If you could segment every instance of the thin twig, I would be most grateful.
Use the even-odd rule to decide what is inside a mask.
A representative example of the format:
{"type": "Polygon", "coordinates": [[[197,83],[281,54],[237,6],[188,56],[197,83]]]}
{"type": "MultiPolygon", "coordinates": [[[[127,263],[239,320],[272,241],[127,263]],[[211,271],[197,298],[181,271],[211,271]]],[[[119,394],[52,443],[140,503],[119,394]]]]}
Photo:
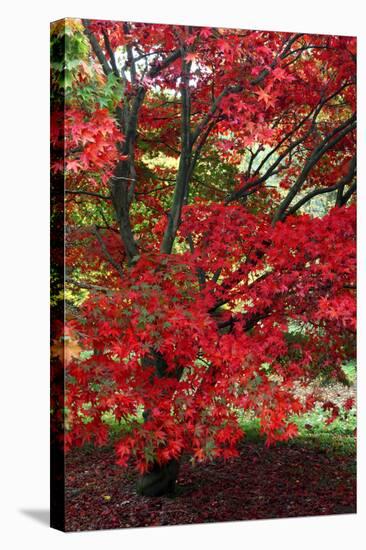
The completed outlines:
{"type": "Polygon", "coordinates": [[[94,226],[93,232],[95,235],[101,247],[105,257],[118,272],[123,279],[124,275],[123,271],[121,267],[113,258],[110,254],[101,236],[97,227],[98,226],[94,226]]]}
{"type": "Polygon", "coordinates": [[[71,278],[67,277],[66,276],[65,281],[65,282],[82,289],[86,289],[99,291],[106,292],[110,292],[114,289],[112,289],[105,287],[81,281],[77,281],[71,278]]]}

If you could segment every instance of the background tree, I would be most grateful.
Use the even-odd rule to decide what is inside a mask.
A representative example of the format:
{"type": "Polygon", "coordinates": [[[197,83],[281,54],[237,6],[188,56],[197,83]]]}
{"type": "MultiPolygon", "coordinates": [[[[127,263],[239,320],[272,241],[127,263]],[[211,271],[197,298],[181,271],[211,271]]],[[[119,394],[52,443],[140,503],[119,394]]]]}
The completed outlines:
{"type": "Polygon", "coordinates": [[[54,93],[65,92],[65,110],[53,111],[52,146],[65,148],[65,159],[54,162],[53,173],[66,172],[66,255],[68,287],[79,302],[68,325],[67,337],[75,339],[82,350],[67,362],[67,444],[105,443],[109,432],[105,416],[112,413],[116,421],[128,420],[129,430],[122,434],[116,446],[118,464],[126,465],[130,459],[141,473],[139,490],[148,496],[173,491],[181,454],[190,453],[195,461],[236,455],[236,443],[244,436],[237,422],[237,410],[254,410],[269,443],[295,436],[296,428],[288,416],[311,409],[316,398],[301,399],[299,388],[320,375],[342,379],[341,363],[354,354],[355,312],[355,195],[356,187],[355,38],[343,37],[81,20],[67,20],[53,25],[51,43],[53,51],[52,82],[54,93]],[[326,215],[314,218],[303,211],[318,194],[334,198],[326,215]],[[65,43],[66,59],[60,63],[55,52],[65,43]]]}

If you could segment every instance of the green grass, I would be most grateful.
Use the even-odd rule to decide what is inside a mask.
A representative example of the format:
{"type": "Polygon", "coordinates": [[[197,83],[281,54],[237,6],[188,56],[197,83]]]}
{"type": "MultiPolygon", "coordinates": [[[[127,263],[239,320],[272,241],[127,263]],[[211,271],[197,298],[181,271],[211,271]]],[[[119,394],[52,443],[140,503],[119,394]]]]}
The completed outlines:
{"type": "MultiPolygon", "coordinates": [[[[298,435],[290,441],[278,444],[285,445],[292,445],[307,446],[331,453],[353,456],[356,452],[356,439],[354,435],[357,423],[355,407],[349,411],[341,410],[338,418],[327,426],[326,421],[330,414],[319,406],[312,411],[300,416],[296,415],[289,419],[298,426],[298,435]]],[[[105,423],[108,424],[112,441],[123,433],[129,432],[138,424],[143,424],[142,407],[136,415],[121,421],[117,421],[112,413],[105,413],[103,418],[105,423]]],[[[265,437],[260,432],[260,421],[250,413],[238,411],[237,415],[239,423],[245,434],[245,440],[255,442],[265,442],[265,437]]],[[[350,385],[354,384],[356,380],[356,364],[354,360],[344,364],[343,369],[350,385]]]]}
{"type": "MultiPolygon", "coordinates": [[[[294,416],[289,420],[298,426],[298,435],[290,441],[279,444],[290,445],[300,445],[307,446],[331,453],[349,455],[355,455],[356,451],[356,445],[355,430],[357,425],[356,408],[354,407],[349,411],[341,410],[338,418],[329,425],[326,424],[326,419],[330,417],[330,413],[323,410],[320,405],[307,414],[294,416]]],[[[252,414],[243,412],[238,414],[239,423],[245,433],[245,437],[247,441],[260,442],[265,441],[265,436],[260,434],[260,424],[259,419],[254,418],[252,414]]],[[[356,364],[355,360],[351,360],[342,367],[350,386],[356,383],[356,364]]]]}
{"type": "MultiPolygon", "coordinates": [[[[336,455],[344,455],[353,456],[356,452],[356,440],[354,436],[354,431],[356,427],[356,412],[354,408],[346,415],[343,410],[337,419],[328,426],[325,422],[328,414],[319,407],[313,411],[304,415],[298,416],[293,416],[290,420],[296,423],[299,431],[298,435],[294,438],[286,442],[279,442],[278,445],[293,445],[307,447],[331,454],[336,455]]],[[[238,415],[239,423],[245,434],[245,441],[265,444],[265,437],[260,432],[260,420],[247,413],[242,413],[238,415]]],[[[123,433],[129,432],[138,423],[142,423],[143,419],[142,414],[130,420],[125,420],[117,422],[112,414],[105,414],[104,421],[109,425],[111,440],[112,441],[123,433]]]]}
{"type": "Polygon", "coordinates": [[[356,361],[354,360],[350,360],[350,361],[342,366],[342,370],[343,370],[350,384],[354,384],[356,381],[356,361]]]}
{"type": "Polygon", "coordinates": [[[108,425],[109,429],[109,433],[112,440],[119,436],[123,433],[125,434],[132,431],[133,428],[138,424],[142,424],[144,420],[143,417],[143,409],[142,406],[136,415],[129,418],[122,419],[119,421],[117,421],[113,413],[104,413],[103,417],[103,421],[108,425]]]}
{"type": "MultiPolygon", "coordinates": [[[[286,442],[277,444],[284,445],[293,445],[306,446],[328,452],[333,454],[354,455],[356,451],[356,440],[354,435],[354,431],[356,427],[356,413],[355,408],[351,410],[347,416],[343,410],[337,419],[328,426],[325,422],[328,415],[320,407],[309,413],[299,416],[293,416],[290,420],[296,424],[299,432],[296,437],[286,442]]],[[[265,437],[260,432],[260,424],[259,419],[250,417],[248,414],[243,413],[239,418],[239,423],[245,434],[245,440],[253,442],[265,442],[265,437]]]]}

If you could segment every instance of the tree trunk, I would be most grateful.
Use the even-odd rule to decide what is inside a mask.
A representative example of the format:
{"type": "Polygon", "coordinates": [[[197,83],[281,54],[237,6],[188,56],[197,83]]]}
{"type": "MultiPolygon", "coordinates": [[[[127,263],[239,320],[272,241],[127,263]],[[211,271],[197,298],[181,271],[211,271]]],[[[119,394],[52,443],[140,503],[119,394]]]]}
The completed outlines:
{"type": "MultiPolygon", "coordinates": [[[[139,477],[136,487],[137,493],[141,495],[150,497],[174,494],[176,486],[176,481],[178,476],[180,465],[179,459],[173,459],[164,464],[154,463],[151,469],[146,473],[139,477]]],[[[183,372],[183,368],[178,366],[174,371],[167,372],[167,364],[161,353],[151,349],[151,355],[146,355],[143,359],[143,366],[150,367],[155,366],[154,383],[159,383],[157,379],[165,377],[172,377],[179,380],[183,372]]],[[[151,410],[146,408],[143,414],[145,422],[151,417],[151,410]]]]}
{"type": "Polygon", "coordinates": [[[152,497],[168,495],[175,493],[176,483],[179,471],[180,464],[178,460],[174,459],[165,464],[161,465],[156,463],[153,467],[151,471],[143,475],[138,479],[137,486],[137,491],[140,495],[152,497]]]}

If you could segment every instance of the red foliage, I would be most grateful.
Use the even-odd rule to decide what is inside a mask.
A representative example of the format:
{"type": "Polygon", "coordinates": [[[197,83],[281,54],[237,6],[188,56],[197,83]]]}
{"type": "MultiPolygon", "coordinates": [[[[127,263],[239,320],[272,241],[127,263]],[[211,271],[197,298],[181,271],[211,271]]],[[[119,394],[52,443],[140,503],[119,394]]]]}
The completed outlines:
{"type": "Polygon", "coordinates": [[[305,216],[291,217],[272,228],[267,218],[248,214],[243,207],[197,205],[186,208],[180,233],[182,240],[188,227],[194,243],[194,252],[178,255],[145,254],[126,274],[126,278],[118,289],[92,296],[83,304],[84,322],[74,329],[82,336],[82,346],[95,352],[89,359],[73,361],[68,368],[69,381],[67,400],[73,427],[73,442],[83,443],[94,436],[96,442],[105,443],[107,433],[102,414],[112,411],[117,420],[134,417],[142,407],[152,411],[151,417],[142,424],[136,422],[133,431],[121,439],[116,448],[119,463],[124,465],[132,454],[140,471],[145,471],[153,459],[163,463],[188,451],[198,460],[220,456],[227,458],[235,455],[235,445],[243,435],[237,423],[236,410],[254,410],[259,417],[268,443],[289,438],[296,434],[296,425],[287,422],[289,415],[305,411],[308,407],[296,396],[299,380],[305,382],[327,371],[336,376],[341,364],[347,357],[345,346],[354,331],[354,298],[350,289],[355,283],[354,208],[334,209],[321,220],[305,216]],[[306,329],[306,338],[299,344],[286,340],[291,321],[306,329]],[[159,377],[154,364],[144,365],[144,358],[152,351],[165,359],[165,376],[159,377]],[[221,268],[222,282],[208,281],[200,287],[195,276],[199,269],[212,274],[215,268],[221,268]],[[88,422],[81,422],[79,415],[84,406],[88,422]],[[185,367],[181,379],[173,375],[180,366],[185,367]],[[214,313],[215,306],[224,302],[226,308],[214,313]],[[333,308],[323,306],[331,300],[333,308]],[[267,372],[263,365],[271,365],[267,372]]]}
{"type": "MultiPolygon", "coordinates": [[[[296,427],[288,418],[315,405],[310,395],[304,403],[298,390],[321,373],[342,378],[341,363],[352,355],[355,327],[355,211],[350,180],[340,185],[353,166],[355,136],[353,111],[355,106],[355,40],[351,38],[94,21],[85,26],[104,53],[104,78],[100,73],[101,54],[94,48],[92,66],[105,87],[114,68],[111,52],[119,48],[128,56],[117,79],[121,97],[115,110],[95,106],[80,107],[80,97],[67,100],[64,127],[55,114],[52,135],[54,147],[65,147],[67,198],[67,269],[89,292],[69,330],[85,353],[73,358],[67,366],[67,447],[89,441],[104,445],[108,437],[107,412],[118,421],[128,420],[129,428],[115,445],[118,463],[125,466],[131,458],[139,471],[145,473],[154,462],[164,463],[187,452],[197,460],[237,456],[236,445],[243,435],[237,420],[238,410],[251,410],[259,417],[268,444],[296,436],[296,427]],[[345,194],[322,218],[302,213],[298,201],[311,190],[326,192],[335,186],[345,194]],[[192,193],[184,198],[179,187],[187,156],[190,164],[185,176],[192,193]],[[177,177],[175,165],[150,165],[160,154],[180,163],[177,177]],[[164,243],[170,230],[175,248],[171,254],[164,243]],[[195,169],[201,160],[204,172],[195,182],[195,169]],[[278,186],[265,186],[266,180],[277,174],[278,186]],[[105,215],[112,204],[116,214],[116,223],[105,215]],[[181,105],[189,101],[189,123],[181,105]],[[241,168],[244,153],[250,158],[245,171],[241,168]],[[170,194],[171,179],[177,190],[173,200],[170,194]]],[[[65,169],[60,163],[53,167],[56,172],[65,169]]],[[[81,87],[80,78],[72,86],[81,87]]]]}

